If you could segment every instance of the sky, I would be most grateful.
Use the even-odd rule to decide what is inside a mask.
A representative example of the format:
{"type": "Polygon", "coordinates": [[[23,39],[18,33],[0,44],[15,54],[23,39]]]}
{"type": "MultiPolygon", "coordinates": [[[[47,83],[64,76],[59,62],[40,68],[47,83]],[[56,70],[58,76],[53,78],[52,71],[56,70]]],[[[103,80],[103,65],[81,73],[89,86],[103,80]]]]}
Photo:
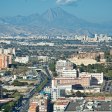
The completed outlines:
{"type": "Polygon", "coordinates": [[[23,16],[32,14],[37,13],[41,14],[42,13],[46,11],[47,9],[51,8],[60,7],[64,9],[66,11],[80,18],[94,23],[95,22],[108,22],[112,21],[112,0],[0,0],[0,17],[9,16],[23,15],[23,16]]]}

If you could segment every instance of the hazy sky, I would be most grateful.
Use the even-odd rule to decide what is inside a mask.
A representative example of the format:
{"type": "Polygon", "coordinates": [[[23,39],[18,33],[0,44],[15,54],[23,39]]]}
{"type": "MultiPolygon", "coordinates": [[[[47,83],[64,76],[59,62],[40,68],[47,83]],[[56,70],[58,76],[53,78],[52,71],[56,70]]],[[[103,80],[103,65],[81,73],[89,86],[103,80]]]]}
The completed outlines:
{"type": "Polygon", "coordinates": [[[112,0],[0,0],[0,17],[7,16],[24,15],[29,15],[35,13],[39,13],[39,14],[43,13],[46,9],[51,8],[57,7],[57,6],[61,7],[68,12],[71,13],[76,16],[83,19],[93,22],[97,22],[112,21],[112,0]]]}

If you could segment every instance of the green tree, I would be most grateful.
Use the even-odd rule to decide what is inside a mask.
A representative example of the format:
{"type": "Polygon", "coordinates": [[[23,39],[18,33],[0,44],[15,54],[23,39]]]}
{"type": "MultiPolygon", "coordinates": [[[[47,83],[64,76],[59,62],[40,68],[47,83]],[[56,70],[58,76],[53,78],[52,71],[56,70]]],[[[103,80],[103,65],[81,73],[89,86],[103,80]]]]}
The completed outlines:
{"type": "Polygon", "coordinates": [[[79,91],[78,91],[75,93],[77,97],[83,97],[85,95],[79,91]]]}
{"type": "Polygon", "coordinates": [[[100,62],[100,60],[101,58],[99,54],[96,58],[96,61],[99,62],[100,62]]]}
{"type": "Polygon", "coordinates": [[[19,82],[18,80],[14,80],[14,83],[13,81],[12,85],[17,86],[24,86],[29,84],[26,82],[19,82]]]}

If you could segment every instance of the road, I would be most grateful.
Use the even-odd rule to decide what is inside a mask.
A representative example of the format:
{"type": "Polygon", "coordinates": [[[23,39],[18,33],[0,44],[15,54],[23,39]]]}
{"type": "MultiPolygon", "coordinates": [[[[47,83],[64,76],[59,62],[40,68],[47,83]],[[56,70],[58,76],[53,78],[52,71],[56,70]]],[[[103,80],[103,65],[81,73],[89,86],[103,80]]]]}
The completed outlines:
{"type": "Polygon", "coordinates": [[[51,72],[52,71],[50,71],[48,66],[44,66],[45,71],[48,77],[51,79],[53,78],[53,76],[51,72]]]}
{"type": "MultiPolygon", "coordinates": [[[[34,94],[35,94],[37,89],[40,84],[41,86],[41,82],[42,84],[44,80],[45,82],[46,78],[45,74],[42,73],[41,75],[42,75],[41,79],[42,79],[39,85],[38,84],[34,86],[34,88],[28,93],[19,101],[18,101],[17,105],[15,105],[14,109],[13,107],[13,112],[27,112],[29,107],[30,98],[32,98],[34,94]]],[[[44,68],[47,75],[48,80],[49,79],[47,83],[44,85],[44,87],[48,85],[50,83],[51,83],[52,76],[49,72],[49,71],[48,67],[45,66],[44,68]]]]}

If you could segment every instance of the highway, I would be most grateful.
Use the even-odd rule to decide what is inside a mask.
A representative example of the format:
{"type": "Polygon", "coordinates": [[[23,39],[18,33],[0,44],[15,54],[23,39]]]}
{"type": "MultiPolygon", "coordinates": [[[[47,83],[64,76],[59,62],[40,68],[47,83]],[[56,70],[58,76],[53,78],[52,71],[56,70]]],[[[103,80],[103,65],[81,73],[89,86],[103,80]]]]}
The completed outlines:
{"type": "Polygon", "coordinates": [[[51,84],[52,74],[49,73],[49,71],[48,67],[44,67],[46,73],[46,77],[45,74],[42,73],[41,82],[39,83],[41,84],[37,85],[39,84],[35,85],[33,89],[28,93],[24,96],[23,97],[22,99],[18,101],[17,106],[16,104],[14,108],[13,106],[13,111],[11,112],[28,112],[29,105],[30,99],[31,98],[32,98],[35,93],[41,91],[40,89],[39,91],[40,87],[41,86],[38,86],[40,85],[43,84],[43,83],[46,79],[47,77],[49,80],[45,82],[46,84],[45,83],[43,88],[42,86],[42,90],[46,85],[48,85],[50,82],[51,84]],[[39,88],[38,90],[36,89],[39,88]]]}

